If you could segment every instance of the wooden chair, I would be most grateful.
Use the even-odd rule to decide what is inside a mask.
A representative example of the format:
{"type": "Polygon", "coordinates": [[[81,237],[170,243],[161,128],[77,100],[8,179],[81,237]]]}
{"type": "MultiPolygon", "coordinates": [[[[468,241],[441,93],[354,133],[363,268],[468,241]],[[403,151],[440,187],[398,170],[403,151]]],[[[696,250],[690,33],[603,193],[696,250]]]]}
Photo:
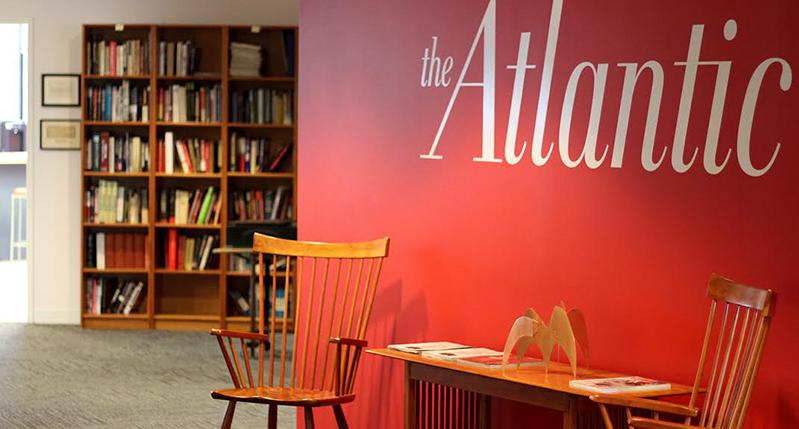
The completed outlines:
{"type": "Polygon", "coordinates": [[[277,428],[277,405],[304,407],[306,428],[314,428],[313,407],[332,406],[339,429],[348,427],[340,405],[354,401],[353,387],[362,351],[367,345],[365,337],[383,261],[388,253],[389,238],[366,242],[337,244],[291,241],[255,234],[253,249],[259,254],[259,334],[213,329],[210,334],[216,336],[235,388],[215,390],[212,398],[229,401],[221,428],[230,428],[237,401],[269,404],[268,428],[277,428]],[[285,379],[287,368],[287,323],[278,324],[282,340],[277,357],[275,334],[277,305],[272,305],[269,321],[273,343],[266,363],[264,342],[271,337],[265,333],[264,300],[266,295],[264,279],[266,266],[270,263],[264,255],[271,255],[272,302],[276,303],[276,289],[280,280],[287,290],[283,314],[295,328],[289,378],[285,379]],[[258,341],[258,379],[254,380],[244,340],[258,341]],[[296,279],[296,307],[289,309],[290,279],[294,272],[296,279]],[[233,340],[238,338],[243,352],[244,370],[233,340]],[[286,257],[285,268],[278,269],[278,257],[286,257]]]}
{"type": "Polygon", "coordinates": [[[625,407],[627,422],[631,427],[639,429],[690,429],[694,428],[739,429],[743,427],[776,303],[776,294],[771,291],[743,285],[714,274],[710,278],[706,296],[711,299],[710,313],[695,381],[688,406],[659,401],[616,395],[597,395],[590,398],[598,404],[607,429],[614,429],[607,406],[611,405],[625,407]],[[696,406],[705,367],[711,343],[715,345],[705,399],[701,411],[696,406]],[[661,412],[685,417],[684,424],[671,423],[658,420],[661,412]],[[653,419],[633,416],[631,409],[650,411],[653,419]],[[716,324],[717,309],[723,305],[723,314],[716,324]],[[732,313],[732,323],[727,322],[732,313]],[[699,419],[692,425],[692,419],[699,419]]]}

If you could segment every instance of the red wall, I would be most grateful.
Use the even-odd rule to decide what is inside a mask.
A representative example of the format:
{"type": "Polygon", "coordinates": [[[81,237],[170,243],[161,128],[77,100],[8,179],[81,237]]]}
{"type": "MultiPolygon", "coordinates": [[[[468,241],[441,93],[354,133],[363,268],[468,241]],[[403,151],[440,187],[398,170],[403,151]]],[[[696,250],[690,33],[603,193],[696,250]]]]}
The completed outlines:
{"type": "MultiPolygon", "coordinates": [[[[795,26],[799,13],[796,1],[743,1],[565,0],[543,142],[556,142],[551,159],[541,167],[532,162],[529,142],[519,164],[473,162],[481,153],[482,98],[480,88],[462,88],[437,149],[438,161],[419,157],[428,153],[489,1],[392,0],[368,1],[302,0],[300,17],[299,180],[300,238],[337,242],[391,236],[391,255],[385,265],[368,337],[372,346],[427,340],[447,340],[501,349],[510,325],[529,305],[546,314],[561,300],[586,312],[596,367],[692,383],[710,302],[704,296],[708,275],[714,271],[742,282],[778,291],[779,309],[767,345],[749,419],[751,428],[799,426],[799,376],[792,365],[799,352],[795,331],[799,324],[795,245],[799,240],[799,144],[799,81],[787,91],[779,89],[780,66],[772,66],[765,75],[752,130],[752,162],[761,169],[781,142],[773,167],[759,178],[743,173],[736,152],[740,114],[750,76],[762,61],[776,56],[799,68],[795,26]],[[560,119],[566,85],[575,66],[584,61],[610,64],[597,146],[610,145],[608,157],[597,169],[565,167],[558,153],[560,119]],[[720,175],[707,174],[702,163],[717,67],[700,66],[687,135],[686,158],[699,147],[696,163],[685,173],[677,173],[670,164],[685,67],[673,64],[686,60],[693,24],[705,24],[701,61],[731,61],[732,65],[719,141],[718,162],[730,148],[730,160],[720,175]],[[617,63],[657,61],[663,66],[665,80],[654,154],[667,150],[662,166],[651,173],[639,161],[651,79],[646,72],[635,92],[623,168],[611,168],[610,158],[615,136],[624,71],[617,63]],[[454,58],[450,87],[421,88],[421,59],[433,36],[438,36],[438,54],[454,58]],[[728,43],[722,35],[727,19],[737,20],[737,37],[728,43]]],[[[496,154],[503,159],[514,72],[505,67],[516,62],[520,32],[531,32],[529,62],[538,68],[527,71],[516,150],[533,137],[551,5],[548,1],[497,0],[496,154]]],[[[360,369],[356,402],[345,409],[353,427],[400,428],[402,407],[402,365],[367,356],[360,369]]],[[[575,159],[583,148],[590,111],[592,84],[587,72],[578,89],[571,131],[570,156],[575,159]]],[[[494,401],[500,423],[531,409],[494,401]]],[[[466,77],[472,82],[482,79],[482,42],[466,77]]]]}

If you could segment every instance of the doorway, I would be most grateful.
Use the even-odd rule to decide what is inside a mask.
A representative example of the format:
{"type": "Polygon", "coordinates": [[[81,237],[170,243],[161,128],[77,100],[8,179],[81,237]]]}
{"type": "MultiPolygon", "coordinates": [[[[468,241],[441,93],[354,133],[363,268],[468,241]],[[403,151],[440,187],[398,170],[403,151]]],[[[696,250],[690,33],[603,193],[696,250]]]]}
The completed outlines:
{"type": "Polygon", "coordinates": [[[28,23],[0,23],[0,98],[0,280],[0,322],[27,322],[29,309],[27,213],[28,206],[26,175],[28,167],[28,150],[31,143],[28,138],[29,87],[28,50],[28,23]]]}

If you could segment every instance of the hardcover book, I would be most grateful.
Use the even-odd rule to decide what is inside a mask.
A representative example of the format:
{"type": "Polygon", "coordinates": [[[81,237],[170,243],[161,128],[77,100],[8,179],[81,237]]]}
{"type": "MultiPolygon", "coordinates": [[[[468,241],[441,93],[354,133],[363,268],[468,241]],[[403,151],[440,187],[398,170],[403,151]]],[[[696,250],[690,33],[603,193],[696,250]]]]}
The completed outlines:
{"type": "MultiPolygon", "coordinates": [[[[492,370],[500,370],[502,367],[502,361],[503,357],[501,352],[499,356],[483,356],[463,358],[457,359],[456,362],[463,365],[492,370]]],[[[519,367],[524,368],[541,365],[543,362],[539,359],[524,356],[519,367]]],[[[515,356],[510,356],[508,364],[512,365],[512,369],[516,368],[517,361],[515,356]]]]}
{"type": "Polygon", "coordinates": [[[466,346],[449,342],[428,342],[426,343],[419,343],[399,344],[389,345],[388,349],[415,354],[420,354],[426,351],[438,351],[460,349],[468,348],[466,346]]]}
{"type": "Polygon", "coordinates": [[[468,358],[492,356],[496,357],[497,356],[501,357],[503,353],[497,351],[485,348],[465,348],[461,349],[429,351],[424,351],[421,353],[422,357],[451,361],[463,358],[468,358]]]}

